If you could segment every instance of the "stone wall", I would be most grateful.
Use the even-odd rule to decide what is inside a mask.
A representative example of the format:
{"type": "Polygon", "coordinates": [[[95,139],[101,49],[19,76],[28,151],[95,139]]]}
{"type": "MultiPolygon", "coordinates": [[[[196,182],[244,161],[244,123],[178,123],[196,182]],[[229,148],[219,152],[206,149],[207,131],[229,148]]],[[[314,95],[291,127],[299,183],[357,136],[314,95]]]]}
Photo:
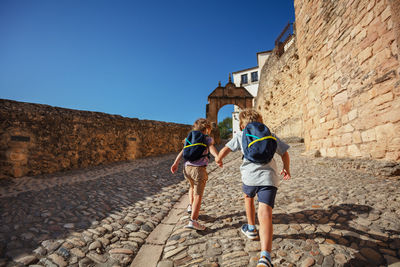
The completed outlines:
{"type": "Polygon", "coordinates": [[[400,157],[400,91],[398,47],[391,6],[388,0],[316,1],[295,0],[297,39],[301,72],[300,81],[305,93],[305,97],[303,109],[304,133],[306,148],[320,150],[322,156],[337,157],[361,157],[399,161],[400,157]]]}
{"type": "Polygon", "coordinates": [[[396,0],[389,0],[389,2],[391,10],[391,18],[393,22],[393,28],[396,38],[397,47],[398,51],[398,54],[400,54],[400,1],[396,0]]]}
{"type": "Polygon", "coordinates": [[[266,122],[272,125],[278,134],[284,137],[299,133],[300,128],[308,151],[318,151],[322,156],[346,158],[369,158],[400,162],[400,156],[400,65],[399,61],[400,41],[400,2],[393,0],[295,0],[296,30],[295,52],[298,56],[298,61],[291,59],[289,49],[279,58],[271,59],[262,70],[259,91],[256,108],[261,111],[266,122]],[[291,106],[297,108],[292,111],[291,106]]]}
{"type": "Polygon", "coordinates": [[[299,66],[299,58],[297,52],[296,41],[290,40],[291,44],[282,55],[278,56],[275,48],[264,65],[261,74],[258,93],[256,100],[255,107],[263,116],[263,121],[281,138],[303,138],[302,105],[302,92],[300,87],[299,66]]]}
{"type": "Polygon", "coordinates": [[[0,99],[0,176],[8,176],[19,177],[27,175],[33,175],[86,167],[114,162],[123,161],[144,157],[179,151],[182,147],[182,141],[190,130],[191,126],[172,123],[136,119],[96,112],[81,111],[0,99]]]}

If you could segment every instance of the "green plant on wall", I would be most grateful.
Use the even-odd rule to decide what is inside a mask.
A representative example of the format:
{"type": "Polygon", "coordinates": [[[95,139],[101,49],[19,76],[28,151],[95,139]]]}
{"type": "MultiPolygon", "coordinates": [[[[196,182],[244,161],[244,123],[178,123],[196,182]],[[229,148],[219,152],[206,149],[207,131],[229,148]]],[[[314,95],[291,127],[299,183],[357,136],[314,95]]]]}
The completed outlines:
{"type": "Polygon", "coordinates": [[[232,119],[231,117],[227,117],[222,121],[218,123],[218,129],[219,127],[220,135],[221,139],[227,139],[231,138],[232,132],[232,119]]]}

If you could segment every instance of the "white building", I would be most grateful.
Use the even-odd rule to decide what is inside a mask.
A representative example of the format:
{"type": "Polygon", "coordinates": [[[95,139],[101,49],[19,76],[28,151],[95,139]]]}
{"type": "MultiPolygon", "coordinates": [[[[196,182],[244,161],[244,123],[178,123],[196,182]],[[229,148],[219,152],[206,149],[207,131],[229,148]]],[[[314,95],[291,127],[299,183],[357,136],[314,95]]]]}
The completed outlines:
{"type": "MultiPolygon", "coordinates": [[[[233,72],[233,80],[234,84],[238,87],[243,86],[253,97],[257,96],[259,81],[260,74],[263,66],[272,52],[271,50],[257,53],[257,61],[258,65],[255,67],[233,72]]],[[[233,134],[240,131],[239,124],[239,114],[240,110],[238,106],[235,106],[232,115],[232,130],[233,134]]],[[[254,106],[254,101],[253,104],[254,106]]]]}

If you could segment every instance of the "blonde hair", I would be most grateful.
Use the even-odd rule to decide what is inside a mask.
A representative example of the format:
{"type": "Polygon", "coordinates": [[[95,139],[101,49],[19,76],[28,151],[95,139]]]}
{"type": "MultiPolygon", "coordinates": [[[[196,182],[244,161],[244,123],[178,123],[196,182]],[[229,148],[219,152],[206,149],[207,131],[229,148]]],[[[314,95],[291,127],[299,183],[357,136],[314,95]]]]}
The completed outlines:
{"type": "Polygon", "coordinates": [[[212,128],[209,120],[204,118],[200,118],[196,120],[193,125],[192,128],[194,131],[199,131],[203,132],[207,129],[209,128],[210,129],[212,128]]]}
{"type": "Polygon", "coordinates": [[[243,129],[247,126],[246,125],[252,122],[258,122],[263,123],[261,115],[256,110],[252,109],[244,109],[246,110],[242,110],[239,114],[239,124],[241,129],[243,129]]]}

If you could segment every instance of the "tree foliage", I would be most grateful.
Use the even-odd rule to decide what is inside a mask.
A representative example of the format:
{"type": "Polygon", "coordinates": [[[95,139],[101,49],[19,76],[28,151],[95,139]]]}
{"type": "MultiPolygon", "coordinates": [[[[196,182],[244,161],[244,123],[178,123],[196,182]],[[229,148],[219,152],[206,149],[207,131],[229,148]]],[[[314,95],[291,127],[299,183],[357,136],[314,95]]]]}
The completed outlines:
{"type": "Polygon", "coordinates": [[[223,139],[227,139],[231,138],[232,132],[232,117],[227,117],[222,121],[218,123],[218,127],[220,132],[220,137],[223,139]]]}

